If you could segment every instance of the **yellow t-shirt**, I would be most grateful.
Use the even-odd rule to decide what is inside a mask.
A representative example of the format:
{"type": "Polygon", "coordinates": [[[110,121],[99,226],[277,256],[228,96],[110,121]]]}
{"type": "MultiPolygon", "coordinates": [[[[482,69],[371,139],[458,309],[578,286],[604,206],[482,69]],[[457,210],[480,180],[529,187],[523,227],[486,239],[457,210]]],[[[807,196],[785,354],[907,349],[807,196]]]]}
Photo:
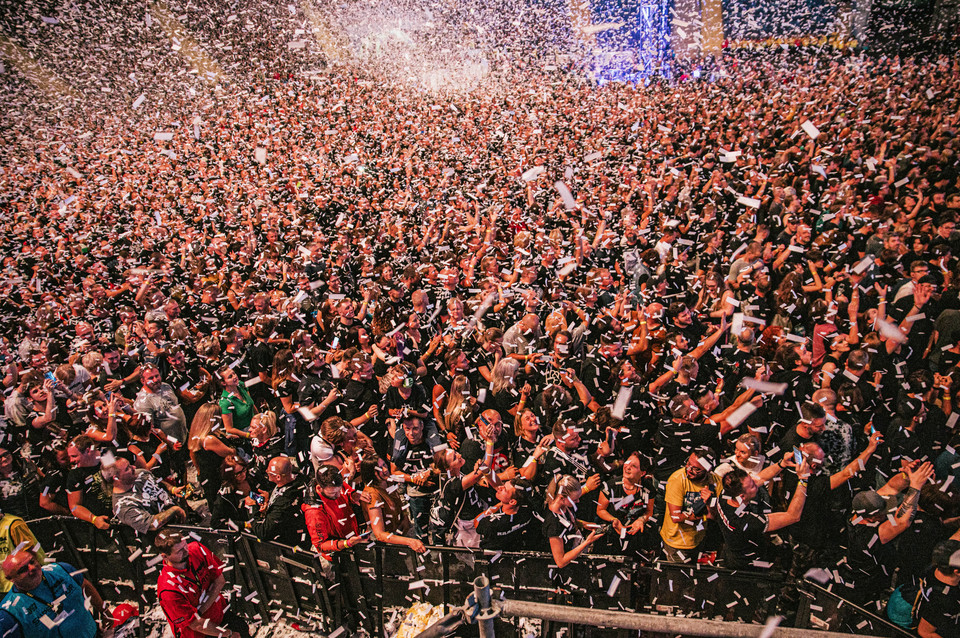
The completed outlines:
{"type": "MultiPolygon", "coordinates": [[[[21,546],[36,550],[38,560],[42,566],[45,562],[45,555],[37,540],[23,519],[12,515],[3,515],[0,521],[0,562],[5,560],[7,556],[21,546]]],[[[6,593],[12,588],[12,584],[6,578],[0,569],[0,593],[6,593]]]]}
{"type": "MultiPolygon", "coordinates": [[[[711,472],[707,476],[703,482],[695,483],[688,478],[684,467],[680,468],[671,475],[667,482],[665,492],[665,500],[667,504],[680,507],[682,512],[691,512],[695,503],[701,502],[700,493],[701,489],[713,481],[718,496],[722,490],[721,479],[711,472]]],[[[674,549],[681,550],[692,550],[699,546],[706,533],[706,511],[702,517],[680,523],[676,523],[671,519],[668,508],[664,514],[664,518],[660,533],[665,544],[674,549]]]]}

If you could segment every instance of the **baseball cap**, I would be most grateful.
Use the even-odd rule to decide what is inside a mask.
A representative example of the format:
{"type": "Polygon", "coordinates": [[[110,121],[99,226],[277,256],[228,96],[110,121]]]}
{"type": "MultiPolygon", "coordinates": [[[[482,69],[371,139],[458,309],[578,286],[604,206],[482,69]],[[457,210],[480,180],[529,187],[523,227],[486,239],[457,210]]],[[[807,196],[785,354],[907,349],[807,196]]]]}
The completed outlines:
{"type": "Polygon", "coordinates": [[[128,603],[122,603],[113,608],[113,627],[118,627],[130,619],[139,617],[138,608],[128,603]]]}
{"type": "Polygon", "coordinates": [[[960,569],[960,541],[954,540],[946,540],[935,545],[932,554],[931,562],[938,568],[943,568],[960,569]]]}
{"type": "Polygon", "coordinates": [[[874,490],[861,491],[853,497],[852,504],[852,508],[855,514],[862,516],[872,516],[887,510],[887,501],[874,490]]]}

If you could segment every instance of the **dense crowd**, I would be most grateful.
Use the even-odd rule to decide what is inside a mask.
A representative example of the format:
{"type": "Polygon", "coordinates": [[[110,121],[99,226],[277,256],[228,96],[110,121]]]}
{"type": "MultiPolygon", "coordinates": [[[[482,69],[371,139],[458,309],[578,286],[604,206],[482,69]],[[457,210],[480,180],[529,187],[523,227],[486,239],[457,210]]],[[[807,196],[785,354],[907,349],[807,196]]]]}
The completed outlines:
{"type": "MultiPolygon", "coordinates": [[[[925,635],[957,635],[960,533],[955,397],[960,396],[959,60],[867,57],[850,51],[728,55],[671,84],[593,86],[572,74],[514,65],[508,82],[442,96],[409,91],[343,69],[306,79],[284,73],[165,105],[150,126],[130,127],[121,116],[85,121],[94,134],[63,138],[11,132],[4,141],[0,353],[6,399],[0,446],[0,493],[12,582],[37,577],[40,563],[12,550],[33,543],[19,520],[59,514],[153,538],[171,522],[200,524],[314,550],[327,564],[337,552],[374,540],[424,552],[431,545],[551,552],[558,586],[573,587],[563,569],[585,552],[786,572],[792,580],[812,573],[845,598],[873,607],[925,635]]],[[[172,566],[211,558],[175,535],[161,534],[157,544],[172,566]]],[[[215,569],[201,589],[217,589],[202,611],[217,610],[221,576],[215,569]]],[[[183,632],[203,631],[190,614],[170,621],[183,632]]],[[[69,589],[68,576],[44,567],[69,589]]]]}

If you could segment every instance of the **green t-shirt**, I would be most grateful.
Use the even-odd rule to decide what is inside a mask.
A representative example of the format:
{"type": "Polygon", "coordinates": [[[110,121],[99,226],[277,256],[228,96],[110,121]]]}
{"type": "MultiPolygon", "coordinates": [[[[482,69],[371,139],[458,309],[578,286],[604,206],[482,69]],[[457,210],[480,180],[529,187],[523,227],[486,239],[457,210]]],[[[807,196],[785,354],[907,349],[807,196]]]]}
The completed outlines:
{"type": "Polygon", "coordinates": [[[224,390],[221,396],[219,403],[222,414],[231,414],[233,422],[233,428],[245,431],[249,428],[254,412],[254,403],[246,387],[241,385],[238,388],[237,394],[231,394],[224,390]]]}

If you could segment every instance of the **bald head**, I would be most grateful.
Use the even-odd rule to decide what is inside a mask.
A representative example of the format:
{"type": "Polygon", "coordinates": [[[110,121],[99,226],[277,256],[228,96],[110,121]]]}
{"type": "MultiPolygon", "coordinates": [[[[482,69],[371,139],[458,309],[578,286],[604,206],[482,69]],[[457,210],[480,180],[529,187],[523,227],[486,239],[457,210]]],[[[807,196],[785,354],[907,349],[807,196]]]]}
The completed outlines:
{"type": "Polygon", "coordinates": [[[40,585],[42,578],[42,573],[39,562],[34,552],[29,549],[23,549],[8,556],[3,562],[2,567],[5,577],[21,591],[31,591],[40,585]]]}
{"type": "Polygon", "coordinates": [[[503,425],[499,412],[492,409],[487,409],[482,412],[478,421],[479,431],[482,439],[489,441],[496,441],[499,437],[502,431],[503,425]]]}
{"type": "Polygon", "coordinates": [[[288,484],[294,480],[292,463],[288,457],[279,456],[272,459],[269,463],[267,469],[267,474],[270,481],[274,483],[279,487],[288,484]]]}
{"type": "Polygon", "coordinates": [[[521,322],[521,326],[523,330],[528,332],[532,332],[537,330],[539,326],[539,317],[535,314],[530,313],[524,316],[521,322]]]}

